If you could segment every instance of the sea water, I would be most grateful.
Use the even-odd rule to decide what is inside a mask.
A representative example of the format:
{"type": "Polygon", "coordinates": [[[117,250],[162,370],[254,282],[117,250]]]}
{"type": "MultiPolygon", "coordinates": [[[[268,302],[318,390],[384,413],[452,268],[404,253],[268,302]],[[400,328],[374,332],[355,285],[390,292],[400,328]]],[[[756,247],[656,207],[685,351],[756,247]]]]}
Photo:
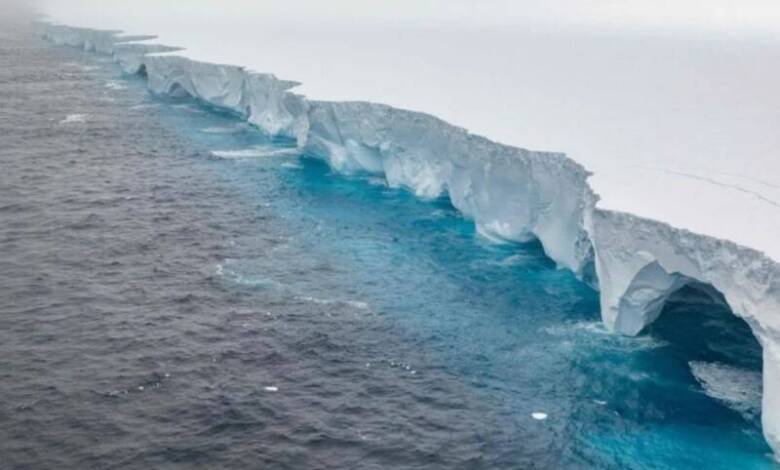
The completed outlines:
{"type": "Polygon", "coordinates": [[[151,96],[142,77],[124,77],[110,59],[44,43],[25,25],[8,25],[0,31],[0,454],[3,468],[417,468],[421,469],[580,468],[772,468],[774,464],[760,431],[760,348],[745,325],[717,298],[691,287],[674,296],[657,323],[636,339],[613,335],[600,326],[598,293],[549,261],[539,244],[496,244],[484,239],[445,199],[421,200],[373,175],[335,175],[325,164],[297,153],[292,142],[269,139],[236,117],[189,100],[151,96]]]}

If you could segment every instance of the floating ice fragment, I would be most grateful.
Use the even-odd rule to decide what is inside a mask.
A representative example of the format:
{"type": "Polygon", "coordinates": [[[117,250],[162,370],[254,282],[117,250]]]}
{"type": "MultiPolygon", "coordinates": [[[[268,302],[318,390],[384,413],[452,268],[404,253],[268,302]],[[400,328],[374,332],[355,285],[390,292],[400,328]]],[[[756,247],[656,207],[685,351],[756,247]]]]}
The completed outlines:
{"type": "Polygon", "coordinates": [[[227,159],[254,158],[276,157],[287,156],[298,156],[300,152],[295,148],[283,148],[264,146],[258,146],[245,149],[235,150],[218,150],[210,152],[217,157],[227,159]]]}
{"type": "Polygon", "coordinates": [[[278,391],[278,387],[274,386],[268,386],[264,387],[264,390],[268,392],[276,392],[278,391]]]}
{"type": "Polygon", "coordinates": [[[78,123],[87,121],[86,120],[86,115],[84,114],[68,114],[64,119],[60,121],[60,124],[78,123]]]}
{"type": "Polygon", "coordinates": [[[237,126],[232,126],[228,127],[213,127],[203,128],[199,130],[201,133],[214,134],[231,134],[240,132],[242,129],[237,126]]]}
{"type": "Polygon", "coordinates": [[[543,412],[533,412],[531,415],[533,419],[538,420],[543,420],[547,419],[547,414],[543,412]]]}

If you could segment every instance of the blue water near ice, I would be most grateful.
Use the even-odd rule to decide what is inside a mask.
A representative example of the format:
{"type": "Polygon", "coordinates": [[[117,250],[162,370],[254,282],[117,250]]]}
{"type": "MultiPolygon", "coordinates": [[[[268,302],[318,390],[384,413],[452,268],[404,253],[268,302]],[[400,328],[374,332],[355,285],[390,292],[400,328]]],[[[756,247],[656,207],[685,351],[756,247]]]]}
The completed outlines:
{"type": "Polygon", "coordinates": [[[551,262],[537,243],[496,245],[481,238],[444,198],[425,202],[370,175],[339,176],[318,160],[303,156],[219,159],[212,152],[289,147],[289,142],[269,140],[235,117],[187,100],[149,96],[141,77],[125,77],[106,59],[43,44],[22,27],[4,32],[0,92],[13,105],[0,111],[2,143],[0,308],[0,455],[9,468],[719,468],[774,468],[761,434],[755,391],[761,362],[760,349],[747,328],[716,299],[687,288],[669,302],[659,322],[638,339],[609,335],[600,324],[597,293],[551,262]],[[705,377],[719,377],[721,385],[707,391],[693,375],[690,363],[707,365],[705,377]]]}

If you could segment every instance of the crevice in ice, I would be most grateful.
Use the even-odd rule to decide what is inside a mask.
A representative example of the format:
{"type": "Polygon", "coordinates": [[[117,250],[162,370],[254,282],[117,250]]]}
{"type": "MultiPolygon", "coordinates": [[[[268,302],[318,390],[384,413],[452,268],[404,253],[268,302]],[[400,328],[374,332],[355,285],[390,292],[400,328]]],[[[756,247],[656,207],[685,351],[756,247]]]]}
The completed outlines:
{"type": "Polygon", "coordinates": [[[169,96],[173,98],[178,98],[193,97],[184,87],[179,84],[174,82],[166,89],[164,93],[169,96]]]}
{"type": "MultiPolygon", "coordinates": [[[[716,186],[728,188],[747,194],[773,206],[780,209],[780,202],[774,200],[758,192],[735,184],[719,181],[711,177],[708,177],[691,173],[661,168],[654,168],[658,171],[679,176],[693,179],[711,184],[716,186]]],[[[751,178],[751,180],[769,187],[777,187],[767,183],[757,180],[751,178]]],[[[747,179],[749,178],[743,177],[741,177],[747,179]]]]}
{"type": "Polygon", "coordinates": [[[780,185],[774,184],[765,180],[749,176],[743,174],[721,173],[716,173],[722,176],[739,178],[748,181],[770,188],[776,189],[780,189],[780,185]]]}

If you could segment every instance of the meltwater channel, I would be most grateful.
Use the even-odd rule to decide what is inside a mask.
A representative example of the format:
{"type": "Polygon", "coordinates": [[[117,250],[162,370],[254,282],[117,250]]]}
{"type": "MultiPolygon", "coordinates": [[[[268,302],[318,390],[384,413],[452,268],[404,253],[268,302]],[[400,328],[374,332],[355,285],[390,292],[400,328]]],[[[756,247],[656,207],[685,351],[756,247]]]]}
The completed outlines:
{"type": "Polygon", "coordinates": [[[110,59],[44,43],[20,22],[0,29],[0,335],[0,468],[413,468],[417,469],[624,468],[774,468],[759,425],[761,352],[747,327],[718,300],[690,288],[675,296],[652,329],[636,339],[612,335],[601,327],[597,293],[546,258],[539,244],[495,244],[486,240],[444,200],[423,201],[374,177],[334,175],[322,162],[293,153],[288,142],[270,140],[236,118],[187,99],[158,98],[147,93],[143,77],[124,77],[110,59]]]}

